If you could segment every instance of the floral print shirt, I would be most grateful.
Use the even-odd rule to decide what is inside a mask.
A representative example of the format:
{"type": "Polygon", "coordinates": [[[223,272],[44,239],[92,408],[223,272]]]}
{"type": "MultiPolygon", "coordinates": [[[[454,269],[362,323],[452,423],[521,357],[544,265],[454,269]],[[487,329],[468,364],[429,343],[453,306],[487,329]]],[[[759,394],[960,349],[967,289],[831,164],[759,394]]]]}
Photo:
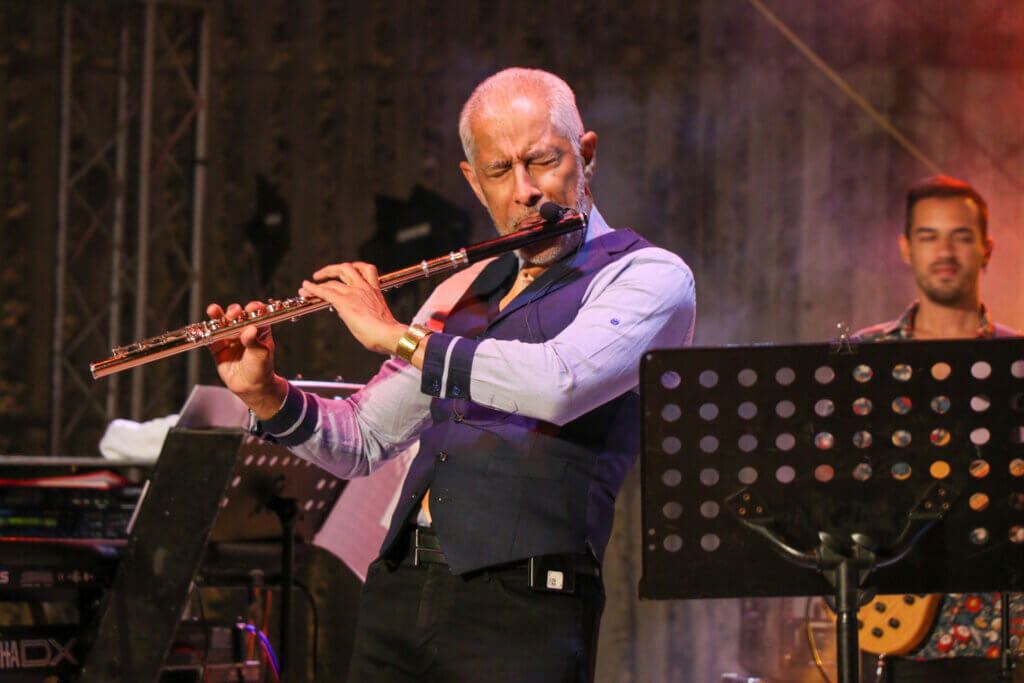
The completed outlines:
{"type": "MultiPolygon", "coordinates": [[[[953,657],[977,657],[996,658],[1000,657],[1001,602],[999,593],[955,593],[944,596],[929,634],[916,649],[906,656],[914,659],[925,660],[953,657]]],[[[853,339],[860,341],[882,341],[909,340],[914,338],[914,321],[919,305],[915,300],[898,319],[866,328],[853,335],[853,339]]],[[[1013,593],[1010,597],[1010,647],[1014,650],[1020,648],[1024,631],[1024,595],[1013,593]]],[[[981,303],[981,324],[978,330],[978,338],[986,338],[1013,336],[1017,334],[1014,330],[992,322],[988,309],[981,303]]]]}

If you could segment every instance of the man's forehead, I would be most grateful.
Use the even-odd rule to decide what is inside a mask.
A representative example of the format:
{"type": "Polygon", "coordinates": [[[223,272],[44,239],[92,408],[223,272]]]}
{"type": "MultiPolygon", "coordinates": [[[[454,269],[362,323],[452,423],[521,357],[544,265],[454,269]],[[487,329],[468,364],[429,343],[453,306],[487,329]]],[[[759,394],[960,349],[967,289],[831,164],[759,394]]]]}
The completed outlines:
{"type": "Polygon", "coordinates": [[[485,106],[481,107],[471,121],[471,127],[477,137],[494,138],[512,133],[530,130],[541,131],[550,126],[551,120],[550,110],[547,104],[541,100],[526,96],[520,96],[510,99],[504,98],[490,102],[485,106]]]}
{"type": "Polygon", "coordinates": [[[474,123],[473,131],[477,146],[477,158],[481,161],[531,156],[554,150],[563,150],[572,147],[571,141],[560,134],[548,118],[537,118],[526,120],[495,117],[482,117],[474,123]]]}
{"type": "Polygon", "coordinates": [[[980,217],[980,210],[975,201],[969,197],[957,196],[949,197],[928,197],[918,200],[914,205],[912,211],[912,226],[923,226],[935,224],[947,225],[951,223],[956,223],[960,225],[978,226],[980,217]]]}
{"type": "Polygon", "coordinates": [[[525,117],[536,115],[550,118],[550,106],[547,99],[542,92],[532,89],[514,91],[506,90],[491,92],[481,100],[476,110],[477,114],[485,118],[496,118],[504,116],[525,117]]]}

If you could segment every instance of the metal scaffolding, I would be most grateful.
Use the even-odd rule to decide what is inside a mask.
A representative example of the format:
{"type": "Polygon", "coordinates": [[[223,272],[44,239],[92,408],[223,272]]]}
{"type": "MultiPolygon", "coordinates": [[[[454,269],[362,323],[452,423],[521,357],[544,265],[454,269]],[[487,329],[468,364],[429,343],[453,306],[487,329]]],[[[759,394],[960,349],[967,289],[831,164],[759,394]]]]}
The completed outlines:
{"type": "MultiPolygon", "coordinates": [[[[62,10],[60,145],[52,366],[50,453],[62,453],[70,434],[86,420],[105,422],[125,414],[121,378],[115,376],[93,383],[87,363],[104,357],[112,347],[161,332],[169,319],[199,315],[209,70],[209,15],[205,2],[158,0],[68,0],[62,10]],[[109,279],[109,288],[89,284],[104,273],[109,279]]],[[[198,358],[160,373],[132,372],[127,414],[137,421],[177,403],[173,396],[197,381],[198,358]]]]}

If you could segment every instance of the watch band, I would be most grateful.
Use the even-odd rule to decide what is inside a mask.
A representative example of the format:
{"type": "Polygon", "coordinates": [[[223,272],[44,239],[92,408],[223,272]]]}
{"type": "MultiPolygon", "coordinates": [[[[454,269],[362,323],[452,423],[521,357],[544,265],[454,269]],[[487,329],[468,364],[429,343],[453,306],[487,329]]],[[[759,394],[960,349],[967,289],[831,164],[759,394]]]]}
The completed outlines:
{"type": "Polygon", "coordinates": [[[422,339],[431,333],[431,330],[417,324],[411,324],[400,339],[396,348],[395,355],[408,363],[412,363],[412,358],[422,339]]]}

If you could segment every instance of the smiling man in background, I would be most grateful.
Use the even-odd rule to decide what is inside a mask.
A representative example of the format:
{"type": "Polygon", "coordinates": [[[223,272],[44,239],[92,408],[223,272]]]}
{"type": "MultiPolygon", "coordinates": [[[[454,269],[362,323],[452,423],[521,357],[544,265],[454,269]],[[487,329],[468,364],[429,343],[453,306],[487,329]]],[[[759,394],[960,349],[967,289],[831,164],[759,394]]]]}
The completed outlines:
{"type": "MultiPolygon", "coordinates": [[[[988,212],[986,202],[976,190],[962,181],[945,176],[928,177],[912,185],[907,192],[904,231],[898,242],[903,261],[910,267],[916,282],[917,298],[898,319],[875,325],[857,333],[854,338],[863,341],[990,338],[1016,336],[1019,332],[993,321],[980,296],[980,277],[992,256],[994,243],[988,232],[988,212]]],[[[897,683],[960,683],[977,680],[994,680],[998,673],[998,662],[982,660],[998,658],[1001,609],[998,594],[953,594],[943,596],[934,624],[922,642],[904,658],[889,660],[882,681],[897,683]]],[[[1024,602],[1017,594],[1011,598],[1011,612],[1019,617],[1024,610],[1024,602]]],[[[874,681],[874,666],[864,666],[865,680],[874,681]]],[[[1020,645],[1020,635],[1013,634],[1010,645],[1015,649],[1020,645]]],[[[861,646],[870,646],[870,634],[861,634],[861,646]]]]}

